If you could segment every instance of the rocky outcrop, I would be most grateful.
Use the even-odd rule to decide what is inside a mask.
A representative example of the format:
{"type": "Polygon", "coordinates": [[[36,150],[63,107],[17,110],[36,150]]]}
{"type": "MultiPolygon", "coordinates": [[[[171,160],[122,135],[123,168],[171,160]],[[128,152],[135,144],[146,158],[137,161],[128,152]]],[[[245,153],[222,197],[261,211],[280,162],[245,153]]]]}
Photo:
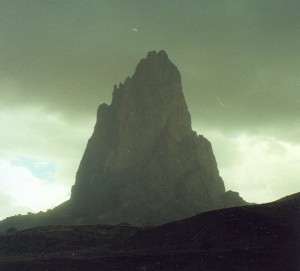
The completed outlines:
{"type": "Polygon", "coordinates": [[[104,104],[100,105],[97,114],[97,119],[93,134],[89,140],[77,173],[70,200],[45,213],[33,214],[8,218],[0,223],[0,231],[4,232],[11,227],[21,229],[34,227],[42,225],[85,224],[117,224],[125,222],[135,226],[156,225],[188,217],[201,212],[215,209],[247,204],[237,193],[230,191],[226,192],[223,181],[219,174],[216,162],[210,142],[204,137],[193,131],[191,125],[191,119],[182,90],[180,73],[164,51],[156,52],[148,52],[148,56],[140,61],[133,76],[126,79],[124,83],[114,87],[111,105],[104,104]]]}
{"type": "MultiPolygon", "coordinates": [[[[70,201],[74,215],[79,218],[96,219],[100,223],[118,223],[125,221],[134,225],[150,225],[159,224],[189,216],[204,211],[222,207],[222,197],[225,192],[224,184],[220,176],[210,142],[202,136],[198,136],[191,128],[191,119],[182,90],[180,73],[164,51],[148,53],[147,57],[140,61],[133,76],[126,79],[124,83],[114,87],[111,105],[103,104],[99,106],[94,132],[88,143],[78,170],[70,201]]],[[[237,198],[238,204],[244,203],[237,198]]]]}

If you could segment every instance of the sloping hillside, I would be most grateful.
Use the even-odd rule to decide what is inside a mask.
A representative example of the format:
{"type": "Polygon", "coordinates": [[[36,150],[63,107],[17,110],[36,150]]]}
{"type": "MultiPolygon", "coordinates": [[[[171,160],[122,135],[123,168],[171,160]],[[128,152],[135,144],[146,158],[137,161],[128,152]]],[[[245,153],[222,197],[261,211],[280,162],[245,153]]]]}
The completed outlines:
{"type": "Polygon", "coordinates": [[[106,226],[53,226],[43,227],[6,234],[0,236],[0,270],[9,270],[13,271],[26,270],[150,270],[253,270],[299,270],[300,262],[300,192],[293,195],[269,204],[247,206],[224,209],[203,213],[186,219],[151,228],[137,228],[126,225],[106,226]]]}

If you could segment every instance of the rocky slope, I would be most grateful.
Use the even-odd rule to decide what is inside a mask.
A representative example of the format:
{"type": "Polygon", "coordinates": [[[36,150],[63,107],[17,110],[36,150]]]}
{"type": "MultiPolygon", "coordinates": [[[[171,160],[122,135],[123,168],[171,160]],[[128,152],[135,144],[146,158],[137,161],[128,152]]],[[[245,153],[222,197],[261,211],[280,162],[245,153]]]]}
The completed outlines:
{"type": "Polygon", "coordinates": [[[97,121],[92,135],[88,142],[77,173],[70,200],[57,207],[50,212],[34,217],[20,217],[10,218],[0,224],[0,230],[14,225],[14,221],[24,221],[18,224],[17,228],[26,228],[39,225],[64,224],[114,224],[124,222],[139,226],[144,225],[156,225],[176,220],[193,215],[200,212],[219,208],[246,204],[236,192],[229,191],[225,192],[224,182],[220,176],[210,142],[203,136],[193,131],[191,125],[191,119],[182,90],[180,73],[164,51],[157,52],[152,51],[137,65],[134,75],[126,79],[124,83],[114,87],[111,105],[104,104],[100,105],[97,114],[97,121]]]}
{"type": "Polygon", "coordinates": [[[300,261],[300,192],[279,201],[268,204],[237,207],[206,212],[186,219],[151,228],[138,228],[125,225],[111,226],[49,226],[0,235],[0,270],[20,271],[27,270],[67,270],[174,270],[221,271],[225,270],[240,271],[276,271],[280,270],[299,271],[300,261]]]}
{"type": "MultiPolygon", "coordinates": [[[[133,76],[114,89],[111,105],[103,104],[99,106],[94,132],[88,143],[77,173],[76,182],[73,188],[70,202],[77,217],[98,217],[99,223],[108,223],[112,224],[124,221],[134,225],[155,225],[193,215],[202,211],[219,208],[225,205],[224,195],[225,191],[224,184],[220,176],[210,142],[202,136],[198,136],[191,128],[191,119],[182,90],[180,73],[164,51],[156,52],[148,52],[148,56],[140,61],[133,76]]],[[[245,203],[237,196],[228,205],[245,203]]]]}

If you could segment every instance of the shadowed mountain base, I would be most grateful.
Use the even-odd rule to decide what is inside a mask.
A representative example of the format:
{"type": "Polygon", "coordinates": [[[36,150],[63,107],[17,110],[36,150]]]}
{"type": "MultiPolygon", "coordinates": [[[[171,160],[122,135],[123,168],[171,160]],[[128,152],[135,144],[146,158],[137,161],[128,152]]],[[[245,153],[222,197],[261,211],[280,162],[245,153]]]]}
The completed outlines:
{"type": "Polygon", "coordinates": [[[93,224],[116,224],[124,222],[137,226],[154,226],[191,216],[201,212],[227,207],[238,206],[247,204],[237,192],[225,191],[225,186],[219,172],[211,144],[205,137],[192,130],[190,114],[183,94],[180,73],[164,51],[152,51],[143,59],[139,62],[132,77],[128,77],[124,83],[114,87],[111,104],[101,104],[98,109],[94,131],[88,142],[78,169],[70,199],[47,213],[40,213],[36,215],[10,217],[0,223],[0,232],[12,227],[19,229],[30,228],[43,225],[68,224],[76,225],[93,224]]]}
{"type": "Polygon", "coordinates": [[[184,270],[207,271],[216,270],[271,271],[280,270],[299,271],[300,261],[300,193],[269,204],[237,207],[206,212],[186,219],[156,227],[146,228],[139,228],[126,225],[112,226],[51,226],[19,231],[0,236],[0,270],[20,271],[61,270],[96,270],[184,270]]]}

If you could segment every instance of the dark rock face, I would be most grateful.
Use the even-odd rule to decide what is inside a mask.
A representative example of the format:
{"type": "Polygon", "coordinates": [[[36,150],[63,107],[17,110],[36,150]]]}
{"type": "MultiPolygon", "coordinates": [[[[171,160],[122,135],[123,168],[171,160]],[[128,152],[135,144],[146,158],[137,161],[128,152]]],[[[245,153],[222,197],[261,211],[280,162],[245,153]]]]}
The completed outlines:
{"type": "Polygon", "coordinates": [[[229,204],[223,200],[225,191],[224,184],[220,176],[210,142],[202,136],[198,136],[191,128],[191,120],[182,90],[180,73],[164,51],[148,53],[147,57],[140,61],[133,76],[126,79],[124,83],[114,87],[111,105],[103,104],[99,106],[94,132],[88,143],[77,173],[76,182],[72,189],[70,204],[73,214],[76,218],[99,223],[106,223],[113,224],[125,221],[133,225],[155,225],[190,216],[200,212],[221,207],[244,204],[243,200],[237,196],[231,197],[229,204]]]}
{"type": "Polygon", "coordinates": [[[198,136],[191,128],[191,120],[182,90],[180,73],[164,51],[156,52],[148,52],[148,56],[140,61],[133,76],[126,79],[124,83],[114,87],[111,105],[104,104],[100,105],[97,114],[97,120],[92,137],[89,140],[77,173],[76,180],[70,199],[52,210],[29,215],[9,217],[0,222],[0,233],[14,227],[19,230],[45,225],[113,224],[128,223],[134,226],[157,225],[191,216],[204,211],[248,204],[235,192],[230,191],[225,192],[224,183],[220,176],[210,142],[202,136],[198,136]]]}

